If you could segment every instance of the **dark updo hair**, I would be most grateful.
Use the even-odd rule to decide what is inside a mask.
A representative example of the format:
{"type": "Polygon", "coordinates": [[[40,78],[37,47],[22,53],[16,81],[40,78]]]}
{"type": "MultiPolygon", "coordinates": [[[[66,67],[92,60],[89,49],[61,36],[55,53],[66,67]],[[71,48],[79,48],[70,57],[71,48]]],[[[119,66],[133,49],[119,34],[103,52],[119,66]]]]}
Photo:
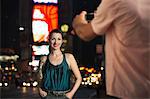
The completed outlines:
{"type": "Polygon", "coordinates": [[[58,29],[54,29],[50,32],[49,33],[48,39],[50,39],[53,33],[57,33],[61,34],[63,40],[63,32],[62,34],[61,30],[58,29]]]}

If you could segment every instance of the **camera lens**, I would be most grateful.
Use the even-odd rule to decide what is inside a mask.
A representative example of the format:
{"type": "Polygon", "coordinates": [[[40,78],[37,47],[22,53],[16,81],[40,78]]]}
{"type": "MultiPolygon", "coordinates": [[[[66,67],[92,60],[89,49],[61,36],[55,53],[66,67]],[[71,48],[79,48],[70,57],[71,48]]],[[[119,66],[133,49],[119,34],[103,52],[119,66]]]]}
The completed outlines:
{"type": "Polygon", "coordinates": [[[87,13],[86,16],[86,20],[89,21],[93,19],[94,17],[94,13],[87,13]]]}

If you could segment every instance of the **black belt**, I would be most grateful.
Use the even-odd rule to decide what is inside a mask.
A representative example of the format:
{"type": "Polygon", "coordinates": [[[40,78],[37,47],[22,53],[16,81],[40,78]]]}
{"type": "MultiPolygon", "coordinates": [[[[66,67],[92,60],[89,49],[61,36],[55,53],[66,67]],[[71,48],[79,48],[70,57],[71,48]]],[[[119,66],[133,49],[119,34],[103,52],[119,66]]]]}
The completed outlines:
{"type": "Polygon", "coordinates": [[[56,96],[60,96],[65,95],[65,93],[69,92],[69,90],[65,91],[49,91],[51,90],[47,91],[47,92],[52,94],[56,96]]]}

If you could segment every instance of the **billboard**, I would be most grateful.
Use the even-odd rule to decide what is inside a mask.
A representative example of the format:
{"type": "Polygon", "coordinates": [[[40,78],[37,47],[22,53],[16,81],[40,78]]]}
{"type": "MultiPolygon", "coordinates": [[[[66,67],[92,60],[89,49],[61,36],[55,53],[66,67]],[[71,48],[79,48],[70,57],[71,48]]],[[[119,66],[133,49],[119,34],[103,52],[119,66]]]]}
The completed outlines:
{"type": "Polygon", "coordinates": [[[58,0],[33,0],[34,3],[58,3],[58,0]]]}
{"type": "Polygon", "coordinates": [[[48,38],[49,32],[53,29],[54,29],[58,28],[58,6],[54,5],[43,5],[37,4],[39,5],[34,5],[33,7],[32,22],[32,29],[33,37],[33,41],[38,43],[43,42],[48,42],[48,38]]]}
{"type": "Polygon", "coordinates": [[[32,56],[41,55],[48,55],[49,53],[49,45],[32,45],[32,56]]]}

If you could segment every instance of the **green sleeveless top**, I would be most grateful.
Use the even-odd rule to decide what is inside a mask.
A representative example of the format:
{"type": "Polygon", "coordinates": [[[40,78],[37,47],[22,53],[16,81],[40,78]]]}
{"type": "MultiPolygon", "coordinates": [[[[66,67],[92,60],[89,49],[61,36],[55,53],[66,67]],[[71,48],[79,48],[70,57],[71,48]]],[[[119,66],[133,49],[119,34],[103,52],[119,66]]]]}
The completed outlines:
{"type": "Polygon", "coordinates": [[[42,87],[44,88],[41,88],[45,90],[56,91],[65,91],[70,89],[70,78],[71,72],[66,60],[64,53],[63,55],[63,60],[61,64],[57,65],[56,66],[50,63],[49,58],[47,58],[47,59],[42,72],[43,76],[42,87]]]}

